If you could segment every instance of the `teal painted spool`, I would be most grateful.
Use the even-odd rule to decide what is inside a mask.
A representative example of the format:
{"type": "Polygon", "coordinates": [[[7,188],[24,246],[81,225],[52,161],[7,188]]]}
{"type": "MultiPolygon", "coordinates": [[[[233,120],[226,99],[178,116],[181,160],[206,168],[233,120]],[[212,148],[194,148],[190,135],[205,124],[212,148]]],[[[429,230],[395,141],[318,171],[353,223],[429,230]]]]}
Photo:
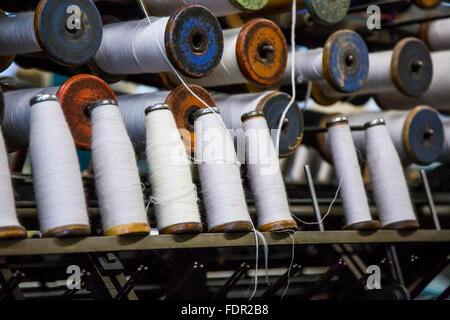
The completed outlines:
{"type": "Polygon", "coordinates": [[[306,7],[308,11],[314,19],[316,21],[322,24],[326,25],[330,25],[335,24],[343,20],[347,14],[348,9],[350,5],[351,0],[332,0],[334,1],[326,0],[305,0],[304,2],[306,7]]]}

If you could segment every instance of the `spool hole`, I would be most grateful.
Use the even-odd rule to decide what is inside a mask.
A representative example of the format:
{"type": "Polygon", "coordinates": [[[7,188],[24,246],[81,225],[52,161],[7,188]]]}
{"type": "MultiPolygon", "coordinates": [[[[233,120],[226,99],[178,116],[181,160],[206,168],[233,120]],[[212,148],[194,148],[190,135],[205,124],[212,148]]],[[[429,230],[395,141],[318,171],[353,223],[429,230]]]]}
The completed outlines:
{"type": "MultiPolygon", "coordinates": [[[[289,131],[290,121],[288,117],[285,117],[282,124],[281,129],[281,135],[287,135],[289,131]]],[[[278,125],[280,119],[278,119],[277,124],[278,125]]]]}
{"type": "Polygon", "coordinates": [[[207,39],[207,35],[202,30],[198,29],[193,29],[189,36],[189,41],[191,50],[196,53],[204,53],[206,50],[208,42],[207,39]]]}
{"type": "Polygon", "coordinates": [[[91,104],[89,104],[85,106],[84,109],[84,114],[89,120],[91,116],[91,104]]]}
{"type": "Polygon", "coordinates": [[[197,107],[199,106],[193,105],[188,108],[186,113],[185,115],[185,119],[184,119],[186,127],[189,131],[193,131],[194,129],[194,122],[195,124],[194,116],[195,112],[199,110],[201,108],[197,107]]]}
{"type": "Polygon", "coordinates": [[[421,72],[422,70],[424,65],[422,61],[421,60],[417,60],[412,62],[410,67],[412,72],[416,74],[422,73],[421,72]]]}
{"type": "Polygon", "coordinates": [[[353,55],[354,54],[348,54],[345,58],[345,63],[347,67],[352,67],[354,63],[355,59],[353,55]]]}
{"type": "Polygon", "coordinates": [[[258,54],[263,62],[269,62],[273,61],[274,57],[275,51],[274,47],[271,44],[267,43],[263,43],[263,44],[259,46],[258,54]]]}
{"type": "Polygon", "coordinates": [[[429,140],[433,137],[434,133],[434,130],[431,128],[426,129],[423,133],[423,138],[425,141],[429,140]]]}

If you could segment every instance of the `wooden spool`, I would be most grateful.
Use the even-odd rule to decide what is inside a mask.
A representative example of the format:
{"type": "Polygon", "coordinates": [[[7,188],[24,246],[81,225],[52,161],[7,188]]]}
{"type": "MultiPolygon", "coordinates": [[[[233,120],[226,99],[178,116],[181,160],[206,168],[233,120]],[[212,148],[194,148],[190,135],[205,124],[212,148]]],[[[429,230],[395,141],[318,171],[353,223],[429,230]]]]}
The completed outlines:
{"type": "Polygon", "coordinates": [[[411,38],[406,38],[398,42],[394,49],[391,61],[391,74],[393,82],[399,91],[409,96],[418,96],[425,92],[429,87],[431,83],[433,72],[433,65],[430,53],[428,49],[424,43],[418,39],[410,37],[411,38]]]}
{"type": "Polygon", "coordinates": [[[97,51],[100,45],[102,37],[102,24],[100,15],[92,1],[74,0],[41,0],[36,9],[34,19],[34,26],[37,39],[41,48],[51,59],[60,64],[68,66],[77,66],[85,64],[91,60],[97,51]],[[67,8],[74,5],[81,9],[81,14],[80,18],[81,24],[80,28],[69,29],[67,26],[68,20],[71,14],[66,13],[67,8]]]}
{"type": "MultiPolygon", "coordinates": [[[[176,122],[177,128],[179,129],[187,150],[191,152],[195,152],[195,143],[194,120],[193,116],[196,111],[200,109],[206,108],[206,106],[194,96],[182,85],[180,85],[171,91],[164,102],[170,106],[176,122]]],[[[195,85],[189,85],[189,87],[194,93],[211,107],[215,107],[215,103],[211,95],[206,90],[199,86],[195,85]]]]}
{"type": "MultiPolygon", "coordinates": [[[[286,115],[286,123],[283,125],[280,137],[279,153],[280,157],[287,157],[294,153],[297,149],[301,142],[303,137],[304,123],[303,116],[300,110],[295,105],[291,107],[286,115]]],[[[257,110],[263,111],[270,131],[278,129],[279,121],[282,113],[290,100],[290,96],[281,92],[275,92],[268,95],[260,101],[256,109],[257,110]]]]}
{"type": "Polygon", "coordinates": [[[115,94],[109,86],[102,80],[94,75],[80,74],[68,79],[58,90],[57,95],[59,99],[68,124],[77,147],[82,150],[90,150],[91,144],[92,130],[87,108],[96,101],[110,99],[116,100],[115,94]]]}
{"type": "Polygon", "coordinates": [[[236,44],[236,56],[240,70],[247,79],[259,85],[269,86],[278,82],[281,78],[286,67],[288,51],[286,40],[280,28],[272,21],[265,19],[253,19],[244,25],[239,32],[236,44]]]}

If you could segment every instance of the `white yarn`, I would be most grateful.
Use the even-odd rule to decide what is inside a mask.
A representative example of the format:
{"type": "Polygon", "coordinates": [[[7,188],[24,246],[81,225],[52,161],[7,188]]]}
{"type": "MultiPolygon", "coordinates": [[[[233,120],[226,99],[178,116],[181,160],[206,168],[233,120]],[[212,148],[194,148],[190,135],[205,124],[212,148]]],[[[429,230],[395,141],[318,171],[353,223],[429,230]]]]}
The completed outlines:
{"type": "Polygon", "coordinates": [[[152,190],[152,197],[154,204],[157,223],[160,230],[166,227],[182,223],[200,223],[201,221],[197,203],[196,189],[193,183],[187,155],[173,116],[171,110],[157,110],[148,113],[146,118],[147,132],[147,161],[149,168],[149,174],[152,190]]]}
{"type": "Polygon", "coordinates": [[[377,125],[365,129],[366,137],[366,146],[367,162],[370,173],[374,196],[378,211],[379,218],[382,226],[397,222],[416,219],[413,209],[403,169],[387,129],[384,125],[377,125]]]}
{"type": "Polygon", "coordinates": [[[104,231],[117,226],[133,223],[148,223],[134,150],[125,128],[121,115],[117,106],[113,104],[106,104],[94,108],[91,113],[92,135],[92,158],[96,187],[103,227],[104,231]]]}
{"type": "Polygon", "coordinates": [[[0,18],[0,55],[21,54],[36,52],[41,51],[35,32],[34,25],[34,12],[25,12],[23,13],[17,13],[15,16],[0,18]]]}
{"type": "MultiPolygon", "coordinates": [[[[215,70],[205,77],[197,79],[183,78],[190,83],[191,83],[206,87],[227,85],[232,84],[247,83],[248,81],[240,70],[238,63],[236,52],[236,42],[241,28],[223,30],[224,43],[223,54],[220,62],[216,70],[215,70]]],[[[173,81],[179,82],[171,72],[169,75],[173,81]]]]}
{"type": "Polygon", "coordinates": [[[117,97],[119,108],[129,136],[136,150],[141,151],[145,150],[146,142],[146,120],[144,112],[147,107],[160,103],[164,103],[170,92],[168,91],[159,91],[150,93],[126,95],[119,96],[117,97]]]}
{"type": "Polygon", "coordinates": [[[254,197],[258,220],[258,227],[279,221],[286,220],[292,220],[285,189],[282,177],[277,153],[274,148],[266,121],[263,117],[254,117],[243,122],[243,127],[245,132],[246,142],[245,147],[247,168],[250,185],[254,197]]]}
{"type": "Polygon", "coordinates": [[[209,10],[217,17],[224,16],[240,12],[240,10],[229,1],[231,0],[169,0],[171,1],[163,0],[145,0],[145,4],[149,11],[152,16],[166,16],[170,15],[178,9],[189,5],[196,4],[205,6],[209,10]]]}
{"type": "Polygon", "coordinates": [[[242,129],[242,124],[241,117],[242,115],[251,111],[257,110],[260,103],[264,98],[276,91],[266,91],[261,93],[249,93],[228,95],[226,94],[219,94],[213,93],[213,97],[217,107],[224,122],[227,128],[232,129],[242,129]]]}
{"type": "Polygon", "coordinates": [[[410,109],[418,105],[428,105],[438,110],[450,110],[450,76],[450,50],[446,51],[433,52],[431,55],[433,66],[433,75],[431,83],[427,91],[418,97],[408,97],[399,92],[391,92],[388,94],[376,94],[376,100],[382,109],[410,109]]]}
{"type": "MultiPolygon", "coordinates": [[[[402,136],[406,119],[411,111],[390,110],[386,112],[374,112],[346,115],[350,125],[353,126],[361,126],[370,121],[382,117],[386,122],[386,127],[398,154],[403,163],[407,163],[411,161],[408,157],[406,150],[403,144],[403,138],[402,136]]],[[[355,145],[365,159],[365,135],[364,131],[358,130],[353,130],[352,134],[355,145]]]]}
{"type": "Polygon", "coordinates": [[[340,124],[328,128],[328,137],[330,141],[331,152],[336,173],[339,180],[342,180],[341,193],[347,226],[357,223],[372,220],[359,164],[352,138],[352,135],[348,124],[340,124]]]}
{"type": "Polygon", "coordinates": [[[446,163],[450,162],[450,118],[448,117],[442,117],[441,120],[443,125],[444,133],[444,140],[443,149],[439,158],[439,161],[446,163]]]}
{"type": "Polygon", "coordinates": [[[5,106],[4,117],[2,124],[2,131],[7,145],[11,147],[21,147],[28,144],[30,135],[30,106],[29,102],[31,98],[39,94],[47,93],[51,94],[55,94],[59,88],[56,87],[49,88],[43,88],[35,89],[37,88],[9,91],[4,93],[5,106]]]}
{"type": "Polygon", "coordinates": [[[251,221],[248,211],[240,174],[239,166],[233,144],[233,142],[224,126],[220,124],[214,114],[210,113],[199,117],[195,122],[195,127],[196,137],[195,141],[196,153],[196,162],[198,165],[199,176],[201,182],[203,199],[206,210],[209,230],[227,223],[238,221],[251,221]]]}
{"type": "Polygon", "coordinates": [[[74,142],[60,105],[58,101],[44,101],[35,104],[31,107],[30,146],[30,152],[36,200],[41,230],[44,233],[54,228],[75,224],[89,225],[83,187],[79,165],[74,142]]]}
{"type": "Polygon", "coordinates": [[[318,163],[319,161],[318,168],[315,173],[314,178],[316,183],[319,184],[330,184],[334,176],[334,168],[329,162],[322,159],[321,158],[319,154],[317,154],[319,158],[318,163]]]}
{"type": "Polygon", "coordinates": [[[428,23],[428,27],[426,35],[426,41],[430,49],[434,51],[443,50],[450,50],[450,18],[446,19],[441,19],[433,21],[428,23]]]}
{"type": "Polygon", "coordinates": [[[15,202],[13,189],[11,179],[10,171],[7,154],[2,134],[0,133],[0,227],[15,226],[20,226],[16,214],[15,202]]]}
{"type": "MultiPolygon", "coordinates": [[[[369,71],[365,82],[363,86],[354,93],[358,95],[364,95],[382,92],[384,95],[398,92],[393,82],[391,75],[391,62],[393,51],[383,51],[379,52],[374,52],[369,54],[369,71]]],[[[322,80],[319,84],[326,96],[333,98],[340,98],[350,95],[347,93],[339,92],[326,82],[322,80]]]]}
{"type": "MultiPolygon", "coordinates": [[[[295,64],[295,80],[299,83],[311,81],[316,82],[324,79],[323,66],[322,60],[323,54],[323,48],[313,49],[300,51],[296,51],[295,54],[289,51],[287,64],[288,66],[292,65],[292,57],[294,56],[295,64]]],[[[282,84],[290,84],[292,77],[292,68],[286,68],[281,81],[282,84]]]]}
{"type": "Polygon", "coordinates": [[[169,71],[170,67],[164,56],[166,53],[161,51],[160,48],[165,48],[165,30],[169,17],[154,19],[150,25],[147,19],[114,23],[104,26],[101,45],[94,58],[95,63],[104,71],[113,74],[128,74],[155,73],[169,71]]]}

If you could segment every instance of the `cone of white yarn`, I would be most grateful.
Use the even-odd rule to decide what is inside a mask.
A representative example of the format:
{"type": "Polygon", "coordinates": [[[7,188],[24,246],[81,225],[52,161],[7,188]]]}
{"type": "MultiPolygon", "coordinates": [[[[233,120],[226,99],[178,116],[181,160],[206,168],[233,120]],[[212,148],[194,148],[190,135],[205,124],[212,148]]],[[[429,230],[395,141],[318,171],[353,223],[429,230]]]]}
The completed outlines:
{"type": "Polygon", "coordinates": [[[35,193],[41,231],[44,236],[85,236],[90,234],[89,222],[79,164],[74,142],[57,97],[47,94],[34,97],[30,102],[31,107],[30,122],[30,152],[35,193]]]}
{"type": "Polygon", "coordinates": [[[402,166],[383,119],[375,119],[365,124],[367,162],[370,173],[374,196],[378,211],[379,218],[382,228],[393,229],[409,229],[418,228],[419,226],[415,216],[402,166]]]}
{"type": "Polygon", "coordinates": [[[92,129],[92,160],[97,194],[103,226],[104,234],[110,236],[133,234],[148,234],[150,230],[148,222],[134,150],[131,142],[128,136],[116,100],[100,100],[90,106],[90,113],[92,129]]]}
{"type": "Polygon", "coordinates": [[[0,133],[0,238],[22,238],[26,236],[26,231],[20,224],[17,218],[15,204],[14,193],[12,185],[10,172],[7,154],[2,134],[0,133]]]}
{"type": "Polygon", "coordinates": [[[145,150],[146,142],[146,118],[142,116],[148,106],[164,103],[170,91],[160,91],[156,92],[140,94],[122,95],[117,98],[120,110],[129,136],[136,150],[141,151],[145,150]]]}
{"type": "Polygon", "coordinates": [[[202,189],[201,193],[206,211],[208,223],[208,228],[210,232],[219,232],[252,231],[252,224],[248,211],[240,174],[240,165],[237,159],[235,150],[230,136],[225,126],[220,117],[216,108],[208,108],[206,109],[201,109],[195,113],[195,132],[196,136],[195,145],[196,151],[195,156],[195,160],[198,165],[198,170],[202,189]]]}
{"type": "Polygon", "coordinates": [[[197,203],[196,187],[193,183],[188,159],[185,148],[176,125],[175,120],[169,106],[163,103],[148,107],[145,111],[146,115],[147,145],[147,161],[149,169],[149,178],[152,190],[152,196],[151,200],[154,206],[159,233],[198,233],[202,231],[202,226],[197,203]]]}
{"type": "Polygon", "coordinates": [[[39,94],[56,94],[58,87],[52,87],[50,88],[36,88],[10,91],[4,93],[5,109],[4,118],[2,124],[2,130],[6,144],[11,151],[15,151],[20,147],[28,145],[30,134],[30,99],[39,94]]]}
{"type": "Polygon", "coordinates": [[[245,147],[248,176],[257,211],[258,231],[275,231],[287,229],[297,229],[297,224],[293,219],[290,212],[280,168],[279,160],[271,139],[270,133],[262,111],[255,111],[244,114],[242,117],[243,126],[245,133],[245,147]]]}
{"type": "Polygon", "coordinates": [[[339,181],[341,181],[341,196],[343,204],[346,222],[344,229],[360,230],[369,229],[377,229],[380,227],[378,222],[372,220],[359,164],[348,121],[345,117],[337,117],[327,122],[329,144],[335,170],[339,181]]]}

